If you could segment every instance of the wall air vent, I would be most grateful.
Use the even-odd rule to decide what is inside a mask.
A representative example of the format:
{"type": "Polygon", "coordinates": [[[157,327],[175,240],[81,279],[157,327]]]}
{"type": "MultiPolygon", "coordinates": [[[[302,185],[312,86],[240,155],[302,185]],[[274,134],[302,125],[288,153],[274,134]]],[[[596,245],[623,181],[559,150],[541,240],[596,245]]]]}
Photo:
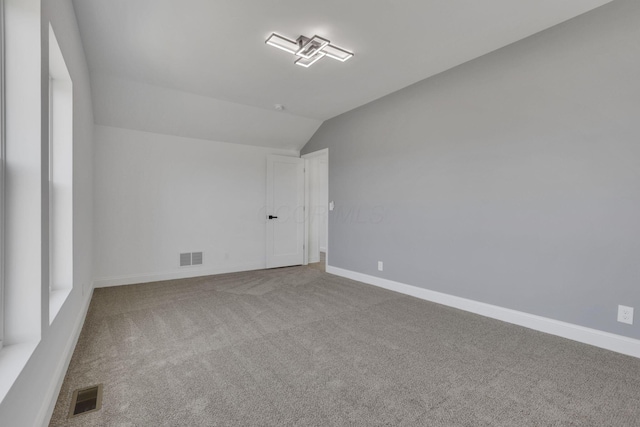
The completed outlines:
{"type": "Polygon", "coordinates": [[[188,266],[192,265],[192,262],[191,253],[180,253],[180,266],[188,266]]]}
{"type": "Polygon", "coordinates": [[[202,265],[203,263],[203,252],[193,252],[192,255],[192,265],[202,265]]]}
{"type": "Polygon", "coordinates": [[[180,266],[202,265],[203,263],[203,252],[195,252],[191,253],[180,253],[180,266]]]}

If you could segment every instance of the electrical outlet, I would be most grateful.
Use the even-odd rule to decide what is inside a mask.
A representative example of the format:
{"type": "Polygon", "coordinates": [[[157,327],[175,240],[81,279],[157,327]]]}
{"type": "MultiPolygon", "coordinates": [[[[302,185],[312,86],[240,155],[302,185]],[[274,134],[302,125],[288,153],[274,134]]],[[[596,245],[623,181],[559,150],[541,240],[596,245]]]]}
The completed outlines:
{"type": "Polygon", "coordinates": [[[634,309],[635,308],[626,306],[620,305],[618,307],[618,314],[617,321],[623,323],[624,323],[632,325],[633,323],[633,317],[634,309]]]}
{"type": "Polygon", "coordinates": [[[378,261],[378,271],[383,271],[383,263],[382,261],[378,261]]]}

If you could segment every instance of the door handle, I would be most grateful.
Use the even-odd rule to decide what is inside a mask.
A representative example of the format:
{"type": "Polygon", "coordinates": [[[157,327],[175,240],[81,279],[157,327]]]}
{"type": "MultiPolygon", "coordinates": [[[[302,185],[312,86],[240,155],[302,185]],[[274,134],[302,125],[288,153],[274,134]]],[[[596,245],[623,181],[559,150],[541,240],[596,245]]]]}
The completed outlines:
{"type": "Polygon", "coordinates": [[[270,215],[269,214],[268,219],[275,219],[279,218],[276,216],[270,215]]]}

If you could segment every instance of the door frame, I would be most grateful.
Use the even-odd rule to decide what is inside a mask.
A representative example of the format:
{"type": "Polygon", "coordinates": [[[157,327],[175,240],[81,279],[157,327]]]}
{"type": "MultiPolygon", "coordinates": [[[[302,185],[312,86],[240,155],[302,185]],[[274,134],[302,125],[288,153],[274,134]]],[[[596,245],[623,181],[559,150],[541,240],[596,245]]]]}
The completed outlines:
{"type": "MultiPolygon", "coordinates": [[[[320,150],[302,155],[301,158],[305,160],[304,165],[305,170],[304,177],[304,184],[305,188],[304,193],[304,209],[305,213],[304,218],[304,254],[303,265],[308,265],[309,255],[308,257],[310,217],[311,210],[309,193],[310,191],[310,174],[308,173],[310,161],[310,159],[326,155],[327,161],[327,169],[329,169],[329,148],[325,148],[320,150]]],[[[325,271],[328,266],[329,252],[329,219],[327,215],[326,227],[327,245],[325,255],[325,271]]],[[[329,195],[328,174],[327,177],[327,199],[329,195]]],[[[327,205],[328,207],[329,200],[327,200],[327,205]]]]}

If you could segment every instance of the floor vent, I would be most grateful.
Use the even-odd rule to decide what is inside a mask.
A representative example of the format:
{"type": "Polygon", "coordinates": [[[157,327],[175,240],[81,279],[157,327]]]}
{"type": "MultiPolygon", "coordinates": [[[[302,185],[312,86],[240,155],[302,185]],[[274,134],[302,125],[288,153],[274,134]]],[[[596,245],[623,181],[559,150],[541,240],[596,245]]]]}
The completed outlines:
{"type": "Polygon", "coordinates": [[[75,390],[72,397],[69,415],[69,417],[74,417],[78,415],[94,412],[100,410],[102,405],[103,384],[75,390]]]}

